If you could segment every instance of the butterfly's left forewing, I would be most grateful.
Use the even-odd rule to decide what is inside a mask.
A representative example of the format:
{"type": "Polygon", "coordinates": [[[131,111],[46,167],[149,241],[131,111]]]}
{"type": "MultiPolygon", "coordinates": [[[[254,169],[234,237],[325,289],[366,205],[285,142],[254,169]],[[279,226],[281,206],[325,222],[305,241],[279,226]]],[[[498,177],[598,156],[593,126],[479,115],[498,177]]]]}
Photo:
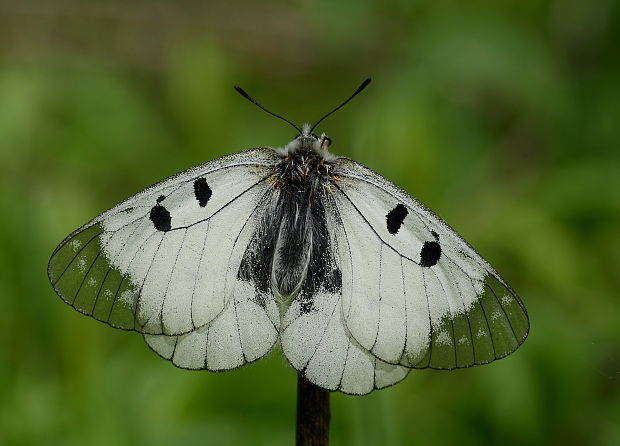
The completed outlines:
{"type": "Polygon", "coordinates": [[[351,265],[348,284],[343,273],[343,289],[342,310],[348,331],[363,348],[387,363],[419,368],[451,369],[489,362],[509,354],[523,342],[529,330],[529,322],[525,308],[519,298],[490,265],[446,224],[420,203],[374,172],[351,160],[339,159],[336,166],[337,178],[332,187],[333,195],[343,227],[338,243],[347,247],[342,261],[350,259],[351,265]]]}
{"type": "Polygon", "coordinates": [[[240,264],[267,196],[271,190],[268,178],[274,162],[272,149],[253,149],[207,163],[158,183],[106,212],[70,235],[60,244],[51,257],[48,270],[52,284],[64,301],[84,313],[119,328],[134,330],[147,334],[176,336],[192,333],[215,320],[220,314],[227,317],[228,301],[234,293],[239,304],[232,306],[239,309],[254,291],[253,285],[243,293],[237,279],[240,264]]]}

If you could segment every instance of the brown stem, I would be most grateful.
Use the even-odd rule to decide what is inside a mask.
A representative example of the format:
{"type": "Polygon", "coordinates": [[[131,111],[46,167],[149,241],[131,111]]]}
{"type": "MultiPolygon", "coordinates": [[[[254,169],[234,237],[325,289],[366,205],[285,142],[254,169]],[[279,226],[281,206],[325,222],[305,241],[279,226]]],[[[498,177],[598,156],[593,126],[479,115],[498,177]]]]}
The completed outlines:
{"type": "Polygon", "coordinates": [[[328,446],[330,415],[330,407],[329,402],[330,392],[315,385],[306,380],[300,375],[298,375],[297,390],[297,410],[296,433],[296,446],[328,446]]]}

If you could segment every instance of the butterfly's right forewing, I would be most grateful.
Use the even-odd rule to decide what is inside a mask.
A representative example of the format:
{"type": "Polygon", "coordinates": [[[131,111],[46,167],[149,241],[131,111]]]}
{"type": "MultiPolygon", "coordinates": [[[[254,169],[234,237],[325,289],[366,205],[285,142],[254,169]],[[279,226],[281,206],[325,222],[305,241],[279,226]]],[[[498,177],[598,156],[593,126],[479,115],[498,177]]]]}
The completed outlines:
{"type": "Polygon", "coordinates": [[[343,270],[342,312],[348,330],[357,342],[374,356],[390,364],[399,364],[405,367],[451,369],[490,362],[511,353],[524,341],[529,329],[528,315],[521,300],[492,267],[451,228],[423,205],[382,177],[354,161],[340,158],[336,165],[337,177],[331,190],[344,228],[336,241],[347,248],[341,258],[352,263],[347,281],[343,270]]]}

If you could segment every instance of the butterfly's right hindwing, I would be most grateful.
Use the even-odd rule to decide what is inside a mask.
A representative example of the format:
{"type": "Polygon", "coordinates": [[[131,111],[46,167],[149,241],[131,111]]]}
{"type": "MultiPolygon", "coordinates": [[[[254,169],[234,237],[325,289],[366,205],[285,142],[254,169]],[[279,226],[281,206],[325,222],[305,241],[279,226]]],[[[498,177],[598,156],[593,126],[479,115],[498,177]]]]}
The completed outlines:
{"type": "MultiPolygon", "coordinates": [[[[221,314],[226,314],[227,302],[239,286],[237,276],[243,255],[249,243],[266,194],[270,192],[269,176],[275,159],[272,149],[253,149],[213,161],[189,170],[155,185],[113,208],[70,235],[55,250],[49,262],[48,273],[55,290],[67,303],[81,312],[119,328],[134,330],[147,334],[173,336],[194,333],[221,314]]],[[[237,297],[236,310],[243,307],[244,298],[237,297]]]]}
{"type": "Polygon", "coordinates": [[[293,301],[283,317],[281,333],[282,349],[290,364],[312,383],[326,389],[360,395],[395,384],[406,377],[409,369],[396,365],[389,364],[373,355],[351,336],[342,317],[342,305],[343,293],[350,293],[351,262],[343,234],[343,227],[334,202],[328,193],[321,200],[323,208],[318,213],[323,223],[314,226],[313,231],[314,237],[324,237],[323,242],[317,244],[316,256],[310,260],[318,259],[313,272],[311,268],[299,296],[293,301]]]}

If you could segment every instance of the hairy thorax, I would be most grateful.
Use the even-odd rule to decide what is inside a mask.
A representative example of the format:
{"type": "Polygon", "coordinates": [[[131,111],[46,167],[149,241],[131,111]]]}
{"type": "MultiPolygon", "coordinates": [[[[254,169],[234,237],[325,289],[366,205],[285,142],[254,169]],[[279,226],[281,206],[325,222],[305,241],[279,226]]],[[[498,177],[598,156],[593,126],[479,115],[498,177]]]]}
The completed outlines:
{"type": "Polygon", "coordinates": [[[273,224],[278,226],[277,230],[278,236],[274,249],[271,278],[273,290],[280,296],[296,296],[304,286],[306,280],[314,280],[316,265],[320,265],[323,261],[320,257],[328,243],[329,235],[327,231],[326,215],[324,207],[326,195],[333,177],[332,165],[321,154],[311,150],[298,150],[283,157],[276,167],[272,180],[273,185],[276,190],[273,212],[273,224]]]}
{"type": "Polygon", "coordinates": [[[333,171],[331,162],[326,160],[324,156],[312,150],[298,150],[293,153],[283,156],[280,162],[276,165],[274,174],[271,181],[276,189],[288,194],[293,194],[306,195],[309,200],[315,193],[320,192],[320,188],[328,186],[333,177],[333,171]]]}

